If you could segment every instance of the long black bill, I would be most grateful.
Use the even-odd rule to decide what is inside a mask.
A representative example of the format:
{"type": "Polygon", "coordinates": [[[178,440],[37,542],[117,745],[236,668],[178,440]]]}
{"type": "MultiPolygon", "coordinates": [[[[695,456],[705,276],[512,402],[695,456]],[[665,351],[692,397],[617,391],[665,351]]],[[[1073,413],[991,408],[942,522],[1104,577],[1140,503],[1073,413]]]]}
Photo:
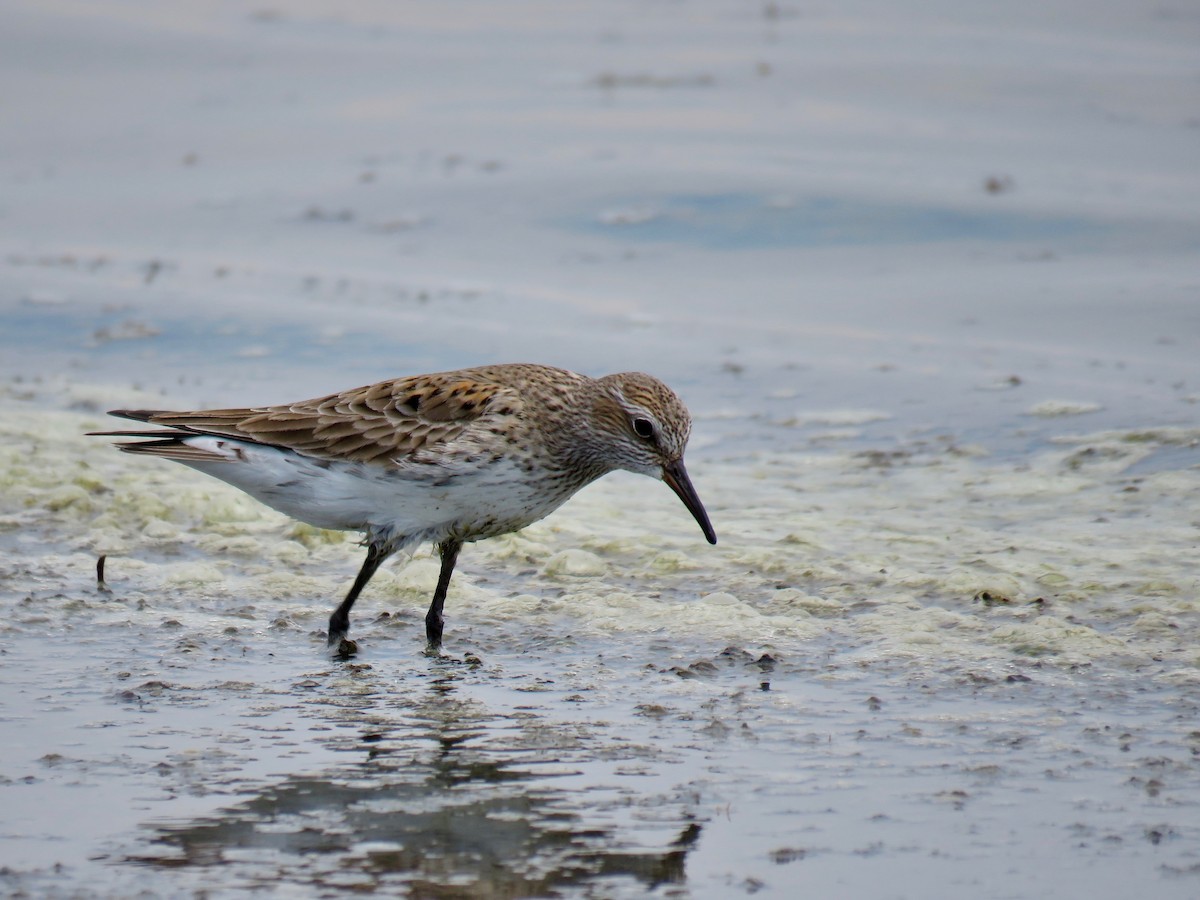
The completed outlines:
{"type": "Polygon", "coordinates": [[[670,488],[677,494],[699,524],[704,535],[710,544],[717,544],[717,538],[706,511],[691,482],[683,463],[682,458],[663,466],[663,479],[670,488]]]}

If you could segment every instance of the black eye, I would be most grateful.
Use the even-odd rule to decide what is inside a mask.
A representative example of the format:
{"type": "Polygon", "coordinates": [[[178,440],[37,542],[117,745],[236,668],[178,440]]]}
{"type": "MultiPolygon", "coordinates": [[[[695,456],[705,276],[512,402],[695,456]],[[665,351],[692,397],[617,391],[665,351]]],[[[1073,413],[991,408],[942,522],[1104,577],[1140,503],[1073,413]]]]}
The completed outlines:
{"type": "Polygon", "coordinates": [[[654,424],[648,418],[634,418],[632,424],[634,432],[640,437],[647,439],[652,439],[655,434],[654,424]]]}

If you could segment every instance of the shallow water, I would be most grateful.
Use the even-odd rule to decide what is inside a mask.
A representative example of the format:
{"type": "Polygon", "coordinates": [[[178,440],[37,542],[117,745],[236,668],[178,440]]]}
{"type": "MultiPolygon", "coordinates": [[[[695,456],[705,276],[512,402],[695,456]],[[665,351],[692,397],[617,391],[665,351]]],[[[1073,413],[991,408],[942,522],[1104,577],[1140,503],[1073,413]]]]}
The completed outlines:
{"type": "Polygon", "coordinates": [[[295,526],[232,491],[180,468],[140,468],[77,434],[101,420],[72,412],[29,417],[16,406],[6,429],[5,589],[8,596],[4,770],[12,889],[54,894],[81,879],[113,895],[162,890],[243,890],[278,881],[300,893],[403,886],[414,895],[599,896],[813,889],[902,897],[970,887],[994,896],[1117,895],[1152,877],[1166,896],[1188,896],[1196,874],[1198,621],[1195,581],[1185,555],[1200,478],[1178,467],[1124,477],[1125,465],[1196,444],[1194,433],[1095,435],[1013,462],[988,463],[950,446],[888,456],[822,450],[736,466],[710,461],[701,482],[724,542],[697,554],[693,526],[666,491],[644,496],[634,476],[608,478],[526,533],[468,547],[450,599],[446,657],[423,655],[421,617],[437,564],[426,555],[377,575],[354,625],[364,652],[351,664],[324,660],[321,627],[361,552],[346,540],[295,526]],[[94,587],[94,558],[107,551],[107,594],[94,587]],[[881,888],[903,871],[903,890],[881,888]]]}
{"type": "Polygon", "coordinates": [[[252,14],[222,5],[17,7],[7,12],[0,66],[23,85],[4,121],[0,366],[0,883],[9,896],[332,896],[373,890],[416,897],[780,896],[1195,897],[1200,883],[1200,603],[1194,566],[1199,488],[1194,87],[1196,21],[1152,5],[1061,2],[1009,8],[858,3],[828,11],[716,3],[664,4],[360,5],[352,15],[315,2],[252,14]],[[697,417],[688,465],[721,539],[711,548],[666,488],[630,475],[611,475],[526,532],[467,547],[448,598],[445,655],[426,655],[421,621],[438,569],[428,550],[378,573],[356,611],[357,659],[328,660],[320,631],[361,560],[352,538],[302,527],[186,468],[125,457],[83,432],[107,427],[106,408],[271,403],[400,374],[527,358],[589,372],[650,369],[678,389],[697,417]]]}

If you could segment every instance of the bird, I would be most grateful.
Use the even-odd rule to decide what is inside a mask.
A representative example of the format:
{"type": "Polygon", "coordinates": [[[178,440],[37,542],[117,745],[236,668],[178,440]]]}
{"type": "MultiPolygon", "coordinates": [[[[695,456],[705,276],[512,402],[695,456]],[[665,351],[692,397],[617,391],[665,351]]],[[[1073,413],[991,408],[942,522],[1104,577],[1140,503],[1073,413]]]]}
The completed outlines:
{"type": "Polygon", "coordinates": [[[711,545],[718,538],[683,463],[693,421],[681,398],[660,380],[636,371],[593,377],[549,366],[516,362],[395,378],[303,401],[271,406],[187,411],[116,409],[108,414],[148,425],[151,429],[90,432],[94,435],[120,439],[115,446],[127,453],[176,461],[233,485],[273,509],[318,528],[362,532],[366,556],[346,596],[330,616],[327,637],[335,655],[350,657],[359,649],[348,637],[351,609],[378,568],[395,553],[432,541],[440,555],[440,573],[425,620],[428,648],[440,650],[444,632],[444,603],[463,544],[518,531],[550,514],[583,487],[614,470],[626,470],[661,480],[679,497],[711,545]]]}

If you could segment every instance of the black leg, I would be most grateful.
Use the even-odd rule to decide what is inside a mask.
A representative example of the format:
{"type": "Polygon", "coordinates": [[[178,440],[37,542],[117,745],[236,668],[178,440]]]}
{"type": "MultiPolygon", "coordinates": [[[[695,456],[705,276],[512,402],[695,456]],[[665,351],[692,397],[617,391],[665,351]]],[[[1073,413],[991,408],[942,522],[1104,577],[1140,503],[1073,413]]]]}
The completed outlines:
{"type": "Polygon", "coordinates": [[[349,628],[349,613],[360,593],[383,562],[390,556],[392,551],[384,545],[372,543],[368,547],[367,556],[347,596],[332,614],[329,623],[328,646],[336,646],[345,638],[349,628]]]}
{"type": "Polygon", "coordinates": [[[426,631],[429,644],[435,648],[441,645],[443,630],[443,617],[442,612],[449,584],[462,543],[461,541],[450,539],[440,544],[441,566],[438,583],[426,618],[426,631]]]}

